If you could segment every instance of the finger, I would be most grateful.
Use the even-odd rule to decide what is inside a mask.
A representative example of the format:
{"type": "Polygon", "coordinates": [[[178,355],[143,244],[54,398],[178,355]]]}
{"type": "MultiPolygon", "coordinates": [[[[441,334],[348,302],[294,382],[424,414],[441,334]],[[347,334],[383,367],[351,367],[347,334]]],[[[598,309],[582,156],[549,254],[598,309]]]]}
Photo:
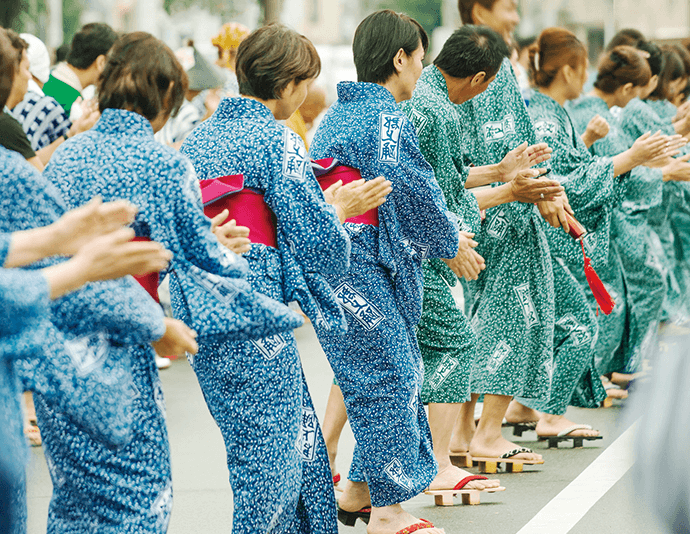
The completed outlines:
{"type": "Polygon", "coordinates": [[[558,210],[557,214],[560,225],[564,230],[567,234],[569,232],[570,228],[569,224],[568,223],[568,219],[564,208],[562,208],[558,210]]]}
{"type": "Polygon", "coordinates": [[[342,180],[339,180],[327,188],[324,192],[325,194],[328,193],[333,193],[339,189],[342,185],[342,180]]]}
{"type": "Polygon", "coordinates": [[[469,246],[472,248],[476,248],[478,246],[478,242],[474,241],[473,239],[469,239],[468,242],[469,246]]]}
{"type": "Polygon", "coordinates": [[[678,157],[678,161],[681,161],[686,162],[690,161],[690,154],[687,154],[683,156],[679,158],[678,157]]]}
{"type": "Polygon", "coordinates": [[[229,211],[225,208],[224,210],[211,219],[211,227],[214,228],[218,227],[229,215],[229,211]]]}
{"type": "Polygon", "coordinates": [[[471,239],[471,238],[475,237],[475,233],[463,231],[460,231],[460,234],[466,237],[471,239]]]}

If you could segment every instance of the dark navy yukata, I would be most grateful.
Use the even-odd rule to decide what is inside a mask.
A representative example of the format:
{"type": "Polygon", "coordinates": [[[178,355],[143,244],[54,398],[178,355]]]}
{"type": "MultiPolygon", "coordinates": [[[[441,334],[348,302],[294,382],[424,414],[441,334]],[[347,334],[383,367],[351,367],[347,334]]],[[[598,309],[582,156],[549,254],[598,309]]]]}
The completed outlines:
{"type": "MultiPolygon", "coordinates": [[[[284,333],[249,342],[226,342],[203,345],[193,360],[193,366],[209,408],[224,437],[234,501],[233,533],[336,533],[337,525],[331,477],[326,448],[306,384],[294,335],[284,333]]],[[[200,180],[240,174],[244,175],[244,186],[262,194],[277,220],[277,248],[254,242],[250,251],[244,255],[250,266],[249,281],[255,290],[281,302],[297,301],[318,330],[344,331],[346,326],[340,309],[323,275],[333,275],[348,270],[350,243],[334,209],[326,203],[312,170],[303,142],[294,132],[277,123],[267,107],[253,99],[228,97],[222,101],[213,116],[195,129],[183,144],[181,151],[190,158],[200,180]]]]}
{"type": "Polygon", "coordinates": [[[345,312],[348,324],[347,334],[316,329],[343,394],[350,424],[357,442],[350,480],[368,482],[373,507],[381,507],[404,502],[425,490],[436,475],[437,467],[432,450],[430,430],[421,400],[423,364],[414,329],[420,319],[423,297],[422,261],[426,258],[454,258],[458,250],[458,219],[448,209],[431,167],[422,156],[414,126],[400,110],[390,92],[378,84],[345,82],[338,85],[338,100],[328,111],[315,135],[311,150],[313,159],[334,157],[342,164],[359,169],[363,178],[370,180],[382,175],[392,182],[393,191],[378,210],[379,226],[345,223],[353,245],[350,269],[328,274],[327,278],[345,312]]]}

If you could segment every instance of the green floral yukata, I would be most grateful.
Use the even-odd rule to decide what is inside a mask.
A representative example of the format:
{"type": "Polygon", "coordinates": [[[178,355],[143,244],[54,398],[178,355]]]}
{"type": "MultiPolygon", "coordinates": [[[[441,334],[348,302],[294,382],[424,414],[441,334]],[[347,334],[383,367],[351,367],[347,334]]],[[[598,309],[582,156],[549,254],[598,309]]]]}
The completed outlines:
{"type": "MultiPolygon", "coordinates": [[[[471,374],[471,389],[473,393],[516,396],[546,400],[550,394],[551,375],[553,367],[554,293],[552,265],[540,215],[535,205],[513,202],[489,209],[476,239],[480,243],[476,250],[484,257],[487,266],[476,281],[467,283],[466,299],[469,306],[471,321],[478,340],[477,351],[471,374]]],[[[484,93],[457,107],[465,160],[477,166],[495,164],[501,161],[509,151],[524,142],[535,144],[534,130],[509,61],[505,59],[497,76],[484,93]]]]}
{"type": "MultiPolygon", "coordinates": [[[[467,318],[454,299],[451,288],[457,284],[457,277],[441,259],[424,260],[424,294],[422,319],[417,326],[417,337],[423,358],[425,373],[421,400],[426,403],[461,403],[470,399],[470,374],[476,351],[476,337],[467,318]]],[[[422,153],[434,170],[435,176],[443,191],[449,209],[458,215],[462,231],[479,233],[481,222],[479,209],[476,199],[464,186],[470,168],[460,149],[462,143],[458,126],[458,117],[454,106],[449,99],[447,86],[443,74],[433,64],[424,70],[411,99],[401,106],[416,127],[422,153]]]]}

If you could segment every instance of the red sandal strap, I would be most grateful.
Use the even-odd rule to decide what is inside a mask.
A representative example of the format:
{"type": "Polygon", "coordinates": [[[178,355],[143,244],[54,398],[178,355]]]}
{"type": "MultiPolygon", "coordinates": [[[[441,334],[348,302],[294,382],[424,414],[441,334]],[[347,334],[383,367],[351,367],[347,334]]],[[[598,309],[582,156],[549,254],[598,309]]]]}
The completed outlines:
{"type": "Polygon", "coordinates": [[[410,534],[419,530],[434,528],[434,525],[430,522],[420,518],[420,522],[416,523],[405,528],[397,532],[396,534],[410,534]]]}
{"type": "Polygon", "coordinates": [[[488,478],[484,476],[476,475],[471,475],[473,476],[468,476],[459,481],[453,489],[456,490],[460,490],[464,488],[469,482],[477,480],[488,480],[488,478]]]}
{"type": "Polygon", "coordinates": [[[339,473],[333,476],[333,484],[336,485],[341,481],[341,476],[339,473]]]}

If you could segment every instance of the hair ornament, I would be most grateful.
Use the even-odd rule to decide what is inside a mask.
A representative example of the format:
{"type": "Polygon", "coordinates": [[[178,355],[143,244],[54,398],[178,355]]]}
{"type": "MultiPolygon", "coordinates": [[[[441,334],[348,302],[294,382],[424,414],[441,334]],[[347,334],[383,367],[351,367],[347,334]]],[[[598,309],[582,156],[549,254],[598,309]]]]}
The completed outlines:
{"type": "Polygon", "coordinates": [[[539,68],[540,58],[539,51],[536,51],[534,55],[534,63],[535,71],[539,73],[540,67],[539,68]]]}

